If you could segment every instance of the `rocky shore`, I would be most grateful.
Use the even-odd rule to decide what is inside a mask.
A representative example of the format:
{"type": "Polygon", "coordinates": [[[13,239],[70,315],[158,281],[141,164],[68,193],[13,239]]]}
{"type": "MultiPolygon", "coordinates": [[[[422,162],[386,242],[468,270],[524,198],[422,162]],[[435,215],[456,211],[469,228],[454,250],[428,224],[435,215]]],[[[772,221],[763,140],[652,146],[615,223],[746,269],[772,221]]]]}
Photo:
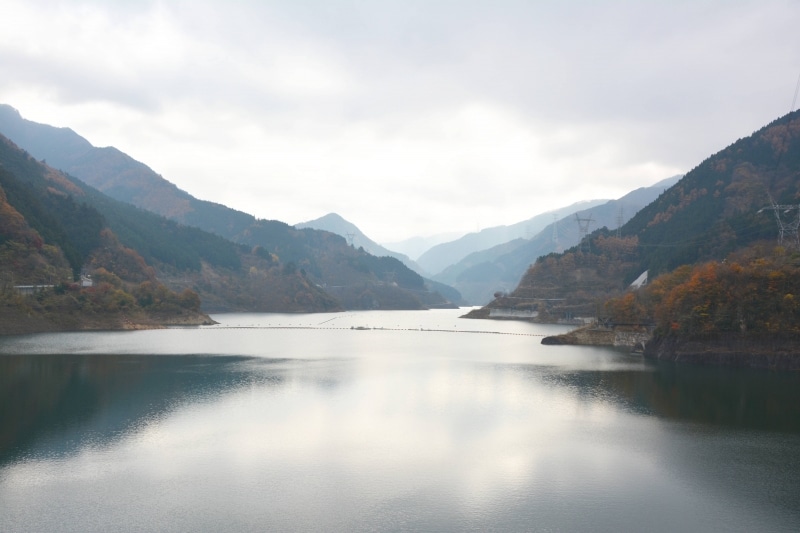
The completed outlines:
{"type": "Polygon", "coordinates": [[[26,311],[15,306],[0,306],[0,335],[13,335],[52,332],[79,331],[102,331],[156,329],[172,326],[189,326],[210,325],[215,323],[209,316],[203,313],[187,312],[177,315],[150,315],[143,313],[130,314],[126,313],[72,313],[58,314],[52,313],[45,316],[40,313],[26,311]]]}
{"type": "Polygon", "coordinates": [[[542,345],[575,345],[629,347],[633,350],[642,352],[645,358],[680,363],[733,366],[786,371],[800,371],[800,337],[772,336],[753,336],[749,337],[731,334],[688,339],[671,336],[655,338],[643,328],[636,329],[626,328],[601,328],[593,326],[586,326],[563,334],[542,338],[542,345]]]}
{"type": "Polygon", "coordinates": [[[650,339],[651,335],[646,328],[624,327],[607,328],[591,325],[576,329],[567,333],[543,338],[541,343],[545,345],[577,345],[602,346],[627,347],[633,349],[639,349],[650,339]]]}
{"type": "Polygon", "coordinates": [[[737,335],[721,335],[706,339],[686,339],[668,336],[651,340],[645,345],[644,356],[651,359],[709,365],[721,365],[768,369],[775,370],[800,371],[800,338],[775,336],[753,337],[745,337],[737,335]]]}

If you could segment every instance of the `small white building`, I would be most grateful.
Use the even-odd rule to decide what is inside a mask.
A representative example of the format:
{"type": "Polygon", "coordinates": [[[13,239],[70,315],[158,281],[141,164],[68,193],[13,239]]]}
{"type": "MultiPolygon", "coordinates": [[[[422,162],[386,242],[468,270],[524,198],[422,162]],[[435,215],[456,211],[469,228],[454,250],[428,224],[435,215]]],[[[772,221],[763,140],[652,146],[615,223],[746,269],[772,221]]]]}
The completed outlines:
{"type": "Polygon", "coordinates": [[[638,289],[647,284],[648,280],[648,270],[646,270],[635,280],[630,284],[630,289],[638,289]]]}
{"type": "Polygon", "coordinates": [[[82,288],[87,287],[92,287],[93,285],[93,281],[89,275],[83,275],[82,273],[81,277],[81,281],[80,283],[82,288]]]}

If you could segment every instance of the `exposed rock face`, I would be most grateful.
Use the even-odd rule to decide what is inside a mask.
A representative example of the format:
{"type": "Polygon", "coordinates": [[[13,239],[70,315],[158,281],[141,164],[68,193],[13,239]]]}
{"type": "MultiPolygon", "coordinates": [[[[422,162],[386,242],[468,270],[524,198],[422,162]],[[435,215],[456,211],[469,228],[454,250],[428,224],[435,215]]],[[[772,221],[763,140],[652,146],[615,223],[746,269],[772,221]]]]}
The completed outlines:
{"type": "Polygon", "coordinates": [[[466,314],[461,316],[460,318],[475,319],[489,319],[489,307],[482,307],[480,308],[476,308],[471,310],[466,314]]]}
{"type": "Polygon", "coordinates": [[[647,342],[651,336],[649,332],[644,329],[618,328],[599,328],[592,326],[588,326],[571,331],[565,334],[542,338],[542,344],[549,345],[581,345],[627,347],[636,348],[647,342]]]}
{"type": "Polygon", "coordinates": [[[786,371],[800,371],[800,338],[775,336],[769,337],[749,338],[736,335],[724,335],[706,339],[687,339],[670,336],[653,339],[651,334],[646,331],[617,328],[611,329],[588,326],[560,335],[542,338],[542,345],[582,345],[628,347],[635,349],[642,348],[645,358],[684,363],[747,367],[786,371]]]}
{"type": "Polygon", "coordinates": [[[666,337],[654,339],[646,344],[644,355],[649,358],[677,362],[686,362],[699,364],[736,366],[780,370],[800,371],[800,339],[776,336],[760,338],[747,338],[736,335],[729,335],[708,339],[685,339],[674,337],[666,337]]]}

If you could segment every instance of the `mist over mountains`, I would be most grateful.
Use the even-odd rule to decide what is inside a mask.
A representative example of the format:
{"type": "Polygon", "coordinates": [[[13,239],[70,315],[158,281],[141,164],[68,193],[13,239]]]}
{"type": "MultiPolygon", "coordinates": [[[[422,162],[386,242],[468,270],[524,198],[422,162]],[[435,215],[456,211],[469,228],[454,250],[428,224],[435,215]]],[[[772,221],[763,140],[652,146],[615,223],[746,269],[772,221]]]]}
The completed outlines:
{"type": "MultiPolygon", "coordinates": [[[[51,176],[51,187],[38,186],[36,194],[80,195],[114,231],[121,244],[137,251],[157,271],[159,278],[178,290],[181,279],[203,296],[204,302],[216,309],[274,309],[315,310],[337,306],[350,309],[413,308],[485,303],[500,293],[518,294],[522,285],[557,287],[561,281],[536,282],[534,266],[545,258],[602,255],[604,247],[628,254],[626,263],[605,275],[597,274],[596,284],[612,291],[640,275],[642,271],[661,272],[745,246],[755,238],[765,239],[771,222],[751,211],[771,197],[790,206],[796,156],[792,137],[797,121],[783,118],[705,161],[685,177],[676,176],[635,190],[616,200],[590,200],[535,216],[513,225],[490,228],[433,246],[414,261],[373,241],[352,223],[335,213],[293,226],[274,220],[262,220],[219,204],[197,199],[181,190],[138,161],[113,148],[95,148],[74,131],[26,121],[11,106],[0,106],[0,133],[8,132],[25,143],[20,156],[10,146],[6,151],[4,167],[22,175],[51,176]],[[256,274],[276,288],[292,280],[286,288],[262,294],[262,305],[255,301],[256,274]],[[699,244],[667,244],[678,236],[693,236],[699,244]],[[63,166],[65,174],[56,180],[55,165],[63,166]],[[90,186],[71,179],[72,171],[90,186]],[[115,203],[94,186],[123,203],[115,203]],[[629,247],[640,247],[634,258],[629,247]],[[25,160],[29,153],[41,161],[25,160]],[[163,215],[173,226],[158,221],[163,215]],[[770,176],[768,164],[777,166],[770,176]],[[428,278],[429,270],[440,269],[428,278]],[[218,242],[201,232],[213,234],[218,242]],[[777,154],[780,160],[768,163],[777,154]]],[[[81,258],[92,252],[87,243],[76,256],[73,245],[62,239],[67,259],[75,272],[81,258]]],[[[21,200],[10,177],[5,182],[12,190],[10,208],[34,216],[21,200]]],[[[583,265],[577,275],[582,286],[595,276],[583,265]]],[[[522,300],[550,299],[523,291],[522,300]]],[[[41,223],[38,227],[53,242],[59,241],[41,223]]],[[[569,313],[589,304],[576,302],[569,313]]],[[[72,243],[81,242],[73,230],[72,243]]]]}
{"type": "MultiPolygon", "coordinates": [[[[552,321],[605,316],[630,324],[655,324],[659,339],[723,339],[726,334],[738,340],[747,339],[769,352],[762,341],[772,335],[796,338],[800,316],[800,306],[795,305],[795,279],[798,275],[798,235],[800,175],[800,110],[780,118],[704,160],[632,217],[617,232],[604,228],[597,229],[571,249],[541,257],[529,267],[511,293],[498,295],[477,316],[487,316],[490,309],[508,309],[536,314],[539,320],[552,321]],[[627,291],[629,285],[647,271],[648,282],[641,291],[627,291]]],[[[732,349],[723,343],[720,349],[732,349]]]]}
{"type": "Polygon", "coordinates": [[[308,228],[322,230],[331,232],[341,236],[347,239],[349,244],[357,248],[362,248],[370,254],[381,257],[386,256],[393,257],[399,260],[418,273],[424,274],[424,270],[407,256],[401,253],[395,252],[388,249],[377,243],[368,237],[354,224],[346,220],[336,213],[330,213],[319,218],[310,221],[294,224],[297,229],[308,228]]]}
{"type": "MultiPolygon", "coordinates": [[[[333,233],[306,228],[300,230],[280,221],[262,220],[219,204],[196,199],[162,178],[145,165],[112,148],[95,148],[71,130],[26,121],[9,105],[0,108],[0,133],[9,132],[24,142],[23,151],[7,141],[3,165],[24,182],[45,183],[39,176],[59,176],[60,188],[37,186],[27,197],[77,194],[99,212],[105,224],[109,224],[124,246],[137,251],[158,270],[160,280],[176,286],[189,284],[200,294],[207,309],[228,310],[310,311],[339,308],[352,309],[415,309],[455,305],[434,289],[420,276],[392,257],[377,257],[348,245],[345,239],[333,233]],[[217,251],[201,252],[197,247],[198,243],[216,243],[217,251]],[[169,235],[184,234],[177,242],[158,228],[169,228],[169,235]],[[63,175],[43,162],[62,165],[63,175]],[[73,171],[82,182],[70,178],[73,171]]],[[[454,302],[461,299],[451,288],[441,287],[452,295],[454,302]]]]}
{"type": "Polygon", "coordinates": [[[428,250],[419,257],[418,262],[423,269],[436,275],[449,266],[455,264],[471,253],[493,247],[520,238],[530,238],[537,234],[553,220],[553,216],[559,212],[565,212],[572,213],[580,209],[587,209],[603,203],[608,200],[585,200],[556,210],[538,214],[529,219],[511,225],[490,227],[474,233],[470,233],[456,240],[437,245],[428,250]]]}
{"type": "Polygon", "coordinates": [[[558,211],[567,214],[547,225],[531,238],[518,238],[490,248],[472,253],[435,275],[433,279],[454,287],[460,292],[466,301],[474,305],[482,305],[491,301],[497,291],[506,292],[514,288],[528,267],[541,256],[567,249],[578,243],[582,237],[579,218],[589,231],[604,227],[614,230],[679,180],[679,175],[661,181],[649,187],[639,188],[616,200],[587,202],[594,207],[569,211],[582,203],[558,211]]]}
{"type": "Polygon", "coordinates": [[[453,241],[463,236],[463,233],[443,233],[427,236],[417,236],[402,240],[403,241],[385,242],[382,244],[387,248],[404,254],[416,261],[421,255],[436,245],[453,241]]]}
{"type": "MultiPolygon", "coordinates": [[[[681,176],[673,176],[651,186],[637,189],[616,200],[592,200],[576,203],[558,210],[541,214],[513,225],[488,228],[430,248],[421,258],[420,263],[427,257],[429,266],[437,261],[446,265],[444,269],[430,278],[435,281],[455,288],[461,295],[463,303],[470,305],[482,305],[491,301],[495,292],[512,290],[530,264],[541,256],[574,246],[581,237],[576,217],[591,222],[586,226],[590,231],[603,226],[614,230],[679,180],[681,176]],[[455,260],[464,253],[468,254],[460,260],[455,260]],[[560,219],[552,221],[560,213],[560,219]]],[[[308,227],[330,231],[351,240],[354,246],[363,248],[374,255],[394,256],[421,275],[428,276],[428,271],[421,265],[372,241],[358,227],[337,214],[332,213],[313,221],[297,224],[297,228],[308,227]]]]}
{"type": "Polygon", "coordinates": [[[181,223],[194,226],[233,240],[256,222],[256,217],[213,202],[197,199],[168,181],[144,164],[113,147],[98,148],[69,128],[58,128],[24,119],[17,110],[8,105],[0,104],[0,132],[38,159],[43,160],[49,165],[78,178],[112,198],[153,212],[181,223]]]}
{"type": "MultiPolygon", "coordinates": [[[[193,226],[243,244],[268,247],[291,242],[279,236],[291,229],[283,222],[257,219],[253,216],[216,203],[198,199],[166,180],[144,164],[112,147],[96,148],[70,128],[58,128],[25,120],[12,106],[0,105],[0,132],[5,132],[34,156],[77,177],[115,199],[135,205],[186,225],[193,226]]],[[[551,225],[555,211],[536,215],[513,225],[492,227],[434,246],[423,253],[417,261],[376,243],[354,225],[337,214],[332,213],[315,220],[297,224],[296,228],[328,231],[342,237],[355,248],[377,257],[393,257],[418,274],[429,278],[429,285],[435,281],[440,291],[449,292],[449,297],[455,301],[473,304],[485,303],[497,289],[507,289],[532,261],[542,254],[552,251],[547,245],[547,237],[538,234],[551,225]],[[488,267],[479,265],[498,254],[502,255],[513,250],[520,250],[511,258],[488,267]],[[460,285],[468,296],[458,295],[441,285],[460,285]],[[533,237],[542,241],[539,246],[523,245],[533,237]],[[486,251],[499,245],[493,253],[486,251]]],[[[558,213],[570,214],[604,204],[607,200],[588,200],[558,209],[558,213]]],[[[571,226],[562,222],[560,226],[565,246],[575,241],[571,226]]],[[[282,258],[290,261],[302,258],[303,253],[293,252],[282,258]]],[[[642,205],[627,205],[624,211],[632,213],[642,205]]],[[[607,225],[613,225],[609,214],[602,222],[607,225]]]]}

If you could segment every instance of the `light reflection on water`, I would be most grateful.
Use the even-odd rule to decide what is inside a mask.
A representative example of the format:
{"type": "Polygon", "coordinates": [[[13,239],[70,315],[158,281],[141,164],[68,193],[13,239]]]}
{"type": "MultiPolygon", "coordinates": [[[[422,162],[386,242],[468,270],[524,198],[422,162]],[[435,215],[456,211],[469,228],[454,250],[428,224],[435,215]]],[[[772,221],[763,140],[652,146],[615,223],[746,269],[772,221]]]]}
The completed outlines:
{"type": "Polygon", "coordinates": [[[792,530],[800,518],[796,495],[800,484],[797,376],[654,365],[619,351],[576,347],[543,347],[533,335],[565,330],[516,322],[458,321],[453,310],[422,313],[356,313],[337,315],[238,315],[217,317],[223,325],[200,329],[32,336],[0,340],[0,428],[0,531],[69,531],[139,530],[214,531],[492,530],[792,530]],[[267,329],[226,329],[226,326],[262,326],[267,329]],[[456,333],[481,328],[492,334],[456,333]],[[386,329],[350,330],[360,326],[386,329]]]}

